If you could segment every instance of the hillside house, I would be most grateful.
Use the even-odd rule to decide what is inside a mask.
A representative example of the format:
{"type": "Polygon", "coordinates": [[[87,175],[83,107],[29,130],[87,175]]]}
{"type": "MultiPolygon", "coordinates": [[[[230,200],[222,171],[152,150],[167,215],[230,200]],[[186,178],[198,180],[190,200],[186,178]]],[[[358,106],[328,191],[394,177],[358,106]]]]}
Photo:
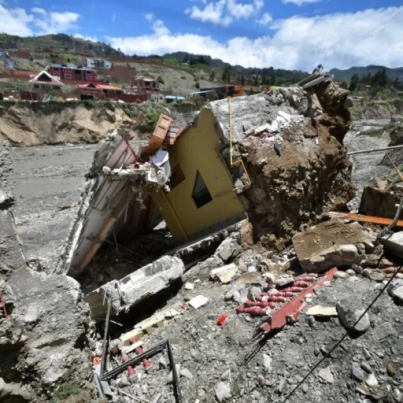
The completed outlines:
{"type": "Polygon", "coordinates": [[[86,68],[79,67],[74,65],[51,64],[53,65],[48,66],[47,71],[53,76],[57,77],[62,80],[69,81],[69,80],[80,81],[96,81],[96,74],[95,70],[86,67],[86,68]]]}
{"type": "Polygon", "coordinates": [[[153,78],[144,76],[137,76],[132,78],[132,89],[135,89],[140,91],[143,90],[150,90],[152,91],[159,90],[159,85],[158,81],[153,78]]]}
{"type": "Polygon", "coordinates": [[[91,69],[104,69],[108,70],[111,69],[112,63],[109,61],[102,59],[98,59],[88,58],[86,59],[87,63],[87,67],[91,69]]]}
{"type": "Polygon", "coordinates": [[[80,90],[80,98],[83,99],[92,99],[92,100],[106,97],[111,98],[118,97],[124,93],[124,89],[110,85],[97,83],[89,83],[87,84],[77,85],[80,90]]]}
{"type": "Polygon", "coordinates": [[[165,94],[161,92],[147,92],[147,98],[154,102],[161,103],[165,102],[165,94]]]}
{"type": "Polygon", "coordinates": [[[62,81],[57,77],[52,76],[48,72],[44,70],[37,75],[28,82],[32,85],[33,90],[49,91],[50,90],[60,90],[62,85],[64,85],[62,81]]]}

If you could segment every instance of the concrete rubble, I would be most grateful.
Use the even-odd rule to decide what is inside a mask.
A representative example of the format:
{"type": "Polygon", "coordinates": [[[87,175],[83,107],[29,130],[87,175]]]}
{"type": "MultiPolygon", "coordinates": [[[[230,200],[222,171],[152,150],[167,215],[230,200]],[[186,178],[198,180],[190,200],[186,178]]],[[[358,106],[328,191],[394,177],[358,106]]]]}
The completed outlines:
{"type": "Polygon", "coordinates": [[[403,390],[402,320],[403,276],[398,265],[403,253],[403,238],[392,224],[383,232],[378,218],[394,219],[400,195],[399,185],[384,177],[371,184],[365,183],[358,217],[346,212],[347,204],[354,197],[350,166],[343,142],[350,125],[348,93],[335,86],[329,75],[313,75],[294,86],[252,96],[209,103],[188,128],[178,128],[169,117],[162,115],[150,140],[137,146],[129,142],[123,127],[113,131],[96,149],[80,197],[59,207],[67,215],[56,226],[68,219],[68,227],[55,241],[54,251],[41,246],[38,262],[33,260],[35,241],[24,227],[21,210],[16,224],[12,214],[19,202],[11,194],[8,153],[0,153],[0,220],[0,320],[0,401],[76,401],[153,402],[281,402],[288,397],[290,402],[369,401],[401,402],[403,390]],[[200,183],[212,180],[204,172],[196,177],[194,188],[181,185],[193,172],[180,152],[181,140],[210,132],[212,120],[218,138],[208,138],[206,155],[219,161],[214,174],[225,193],[200,191],[200,183]],[[203,215],[211,198],[215,206],[209,216],[181,226],[180,210],[192,211],[183,197],[187,196],[203,215]],[[323,356],[325,361],[302,383],[302,379],[323,356]],[[175,188],[187,189],[176,200],[175,188]],[[230,197],[221,206],[219,200],[229,193],[230,197]],[[195,188],[203,197],[194,199],[195,188]],[[232,215],[221,218],[233,207],[232,215]]]}

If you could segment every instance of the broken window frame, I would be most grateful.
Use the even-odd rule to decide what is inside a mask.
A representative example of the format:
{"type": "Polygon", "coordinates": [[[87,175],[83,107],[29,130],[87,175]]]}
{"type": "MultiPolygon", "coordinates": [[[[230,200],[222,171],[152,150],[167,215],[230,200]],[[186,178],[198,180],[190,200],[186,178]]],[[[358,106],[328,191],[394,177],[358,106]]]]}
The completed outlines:
{"type": "Polygon", "coordinates": [[[199,169],[196,174],[196,176],[192,192],[192,198],[195,204],[198,209],[206,205],[212,201],[213,199],[210,192],[207,187],[206,183],[201,175],[199,169]],[[197,186],[201,187],[199,188],[201,189],[196,190],[197,186]]]}
{"type": "Polygon", "coordinates": [[[186,179],[186,178],[180,165],[178,164],[172,168],[172,171],[170,181],[170,189],[172,190],[175,188],[186,179]]]}

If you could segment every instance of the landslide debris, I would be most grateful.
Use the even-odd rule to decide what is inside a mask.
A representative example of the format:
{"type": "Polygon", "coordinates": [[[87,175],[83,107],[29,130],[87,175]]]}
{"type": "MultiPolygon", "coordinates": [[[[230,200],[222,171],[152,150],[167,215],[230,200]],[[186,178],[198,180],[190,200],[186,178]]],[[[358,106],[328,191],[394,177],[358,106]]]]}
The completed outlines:
{"type": "MultiPolygon", "coordinates": [[[[343,209],[354,194],[346,151],[342,145],[343,139],[350,127],[350,115],[348,109],[348,92],[335,86],[331,80],[327,80],[305,91],[298,86],[277,89],[267,94],[232,99],[232,132],[235,148],[233,160],[243,159],[251,182],[250,187],[239,195],[252,224],[255,241],[260,241],[267,248],[282,248],[292,235],[299,231],[301,225],[317,221],[324,212],[343,209]],[[266,122],[271,123],[266,134],[257,134],[257,126],[265,127],[266,122]]],[[[219,100],[211,105],[219,124],[222,139],[228,141],[228,108],[219,100]]],[[[235,184],[243,189],[247,188],[246,176],[242,168],[232,167],[233,176],[239,179],[235,184]]],[[[225,154],[229,164],[229,150],[225,154]]]]}

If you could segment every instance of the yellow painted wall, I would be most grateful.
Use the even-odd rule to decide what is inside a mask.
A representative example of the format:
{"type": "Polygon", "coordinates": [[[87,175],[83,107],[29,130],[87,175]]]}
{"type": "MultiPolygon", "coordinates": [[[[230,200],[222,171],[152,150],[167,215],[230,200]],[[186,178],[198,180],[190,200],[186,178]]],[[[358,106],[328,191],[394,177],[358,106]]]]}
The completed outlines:
{"type": "Polygon", "coordinates": [[[244,210],[233,189],[233,185],[227,169],[216,150],[218,139],[214,126],[214,117],[210,110],[204,109],[200,112],[197,127],[188,129],[176,142],[170,152],[170,164],[172,168],[179,164],[186,178],[172,190],[167,193],[160,189],[152,195],[154,201],[161,210],[163,216],[173,236],[179,239],[189,238],[196,233],[242,213],[244,210]],[[192,197],[197,171],[199,171],[213,199],[213,200],[198,209],[192,197]]]}

